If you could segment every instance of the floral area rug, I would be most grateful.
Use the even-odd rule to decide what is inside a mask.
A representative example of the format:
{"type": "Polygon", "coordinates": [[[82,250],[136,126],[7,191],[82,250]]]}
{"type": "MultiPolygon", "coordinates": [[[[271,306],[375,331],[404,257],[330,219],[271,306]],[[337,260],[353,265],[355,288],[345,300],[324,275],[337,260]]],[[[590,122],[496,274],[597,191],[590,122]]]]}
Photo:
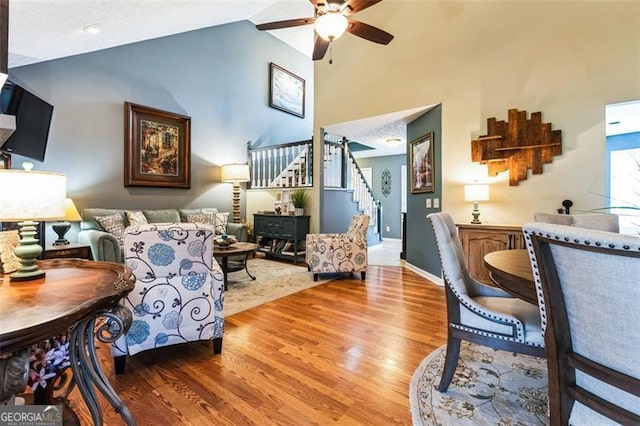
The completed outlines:
{"type": "Polygon", "coordinates": [[[410,394],[413,425],[501,425],[546,425],[550,422],[547,415],[548,393],[547,368],[545,359],[502,351],[462,342],[460,355],[455,375],[446,393],[440,393],[437,389],[445,359],[446,345],[439,348],[425,358],[414,374],[410,386],[410,394]]]}
{"type": "Polygon", "coordinates": [[[255,281],[250,278],[244,270],[228,274],[228,289],[225,293],[224,306],[226,317],[269,302],[317,285],[330,281],[330,279],[323,279],[319,277],[318,281],[314,282],[312,273],[307,271],[308,267],[258,258],[248,260],[248,270],[256,277],[255,281]]]}

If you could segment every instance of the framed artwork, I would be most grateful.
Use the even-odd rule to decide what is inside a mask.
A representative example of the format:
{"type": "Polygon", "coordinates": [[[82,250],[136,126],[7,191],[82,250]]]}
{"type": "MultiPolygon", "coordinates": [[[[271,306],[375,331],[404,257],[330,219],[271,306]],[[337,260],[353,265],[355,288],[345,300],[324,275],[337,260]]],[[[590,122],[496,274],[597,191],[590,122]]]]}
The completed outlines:
{"type": "Polygon", "coordinates": [[[190,188],[190,117],[135,104],[125,101],[125,144],[124,187],[131,187],[136,186],[145,187],[190,188]]]}
{"type": "Polygon", "coordinates": [[[270,62],[270,78],[269,105],[274,108],[304,118],[305,114],[305,80],[277,65],[270,62]]]}
{"type": "Polygon", "coordinates": [[[12,165],[11,158],[11,154],[0,152],[0,169],[11,169],[12,165]]]}
{"type": "Polygon", "coordinates": [[[429,132],[410,143],[411,186],[411,193],[415,193],[434,192],[434,168],[433,158],[434,136],[433,132],[429,132]]]}

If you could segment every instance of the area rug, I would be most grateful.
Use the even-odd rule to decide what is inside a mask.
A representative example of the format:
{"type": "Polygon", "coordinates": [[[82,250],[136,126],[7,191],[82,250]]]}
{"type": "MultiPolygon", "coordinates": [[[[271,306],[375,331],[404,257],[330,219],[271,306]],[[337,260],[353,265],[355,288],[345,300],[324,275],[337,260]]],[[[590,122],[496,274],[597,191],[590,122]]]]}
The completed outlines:
{"type": "Polygon", "coordinates": [[[320,284],[330,281],[330,279],[319,279],[314,282],[312,273],[307,271],[307,267],[281,262],[257,258],[248,260],[248,269],[256,277],[255,281],[250,278],[244,270],[228,274],[228,289],[225,293],[224,305],[225,316],[229,316],[320,284]]]}
{"type": "Polygon", "coordinates": [[[410,386],[410,396],[413,424],[418,425],[546,425],[550,422],[547,415],[548,393],[548,386],[546,360],[539,358],[497,350],[463,342],[455,375],[446,393],[440,393],[437,389],[445,359],[446,345],[439,348],[425,358],[414,374],[410,386]]]}

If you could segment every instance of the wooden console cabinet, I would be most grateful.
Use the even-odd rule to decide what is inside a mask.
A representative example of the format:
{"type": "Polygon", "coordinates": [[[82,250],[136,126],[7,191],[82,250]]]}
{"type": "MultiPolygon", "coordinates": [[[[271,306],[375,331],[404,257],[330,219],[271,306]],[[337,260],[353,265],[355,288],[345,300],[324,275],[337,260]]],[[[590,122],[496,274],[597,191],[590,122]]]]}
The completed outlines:
{"type": "Polygon", "coordinates": [[[458,232],[462,247],[467,263],[470,275],[474,278],[484,283],[493,284],[490,278],[489,272],[484,265],[484,256],[488,253],[501,250],[524,249],[525,245],[521,227],[513,225],[457,224],[458,232]]]}
{"type": "Polygon", "coordinates": [[[309,224],[310,216],[296,216],[265,214],[254,214],[254,234],[257,242],[260,247],[258,250],[264,253],[268,257],[273,257],[290,260],[297,264],[298,256],[305,254],[301,247],[301,242],[305,242],[306,236],[309,232],[309,224]]]}

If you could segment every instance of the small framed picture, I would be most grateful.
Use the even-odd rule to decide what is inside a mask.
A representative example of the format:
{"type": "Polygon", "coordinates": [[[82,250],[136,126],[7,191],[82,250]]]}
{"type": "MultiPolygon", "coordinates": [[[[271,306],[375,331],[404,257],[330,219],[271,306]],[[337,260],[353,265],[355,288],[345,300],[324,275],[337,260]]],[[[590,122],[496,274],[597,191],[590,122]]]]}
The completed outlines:
{"type": "Polygon", "coordinates": [[[410,147],[411,186],[411,193],[435,192],[434,179],[434,164],[433,159],[434,133],[430,132],[411,142],[410,147]]]}
{"type": "Polygon", "coordinates": [[[304,118],[305,114],[305,80],[271,62],[270,67],[270,77],[269,106],[299,117],[304,118]]]}

